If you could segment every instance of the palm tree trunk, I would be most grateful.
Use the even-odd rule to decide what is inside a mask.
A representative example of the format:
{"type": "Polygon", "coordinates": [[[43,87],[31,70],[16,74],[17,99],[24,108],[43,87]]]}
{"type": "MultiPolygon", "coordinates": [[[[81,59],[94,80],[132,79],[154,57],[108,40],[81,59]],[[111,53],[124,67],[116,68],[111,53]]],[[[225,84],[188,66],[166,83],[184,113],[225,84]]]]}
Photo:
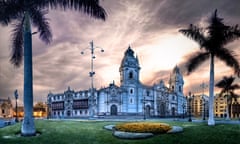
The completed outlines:
{"type": "MultiPolygon", "coordinates": [[[[230,119],[229,112],[230,112],[229,109],[229,103],[230,105],[229,99],[229,95],[228,95],[227,96],[227,101],[226,105],[227,103],[226,108],[226,119],[229,120],[230,119]]],[[[227,93],[228,94],[228,91],[227,93]]]]}
{"type": "Polygon", "coordinates": [[[209,89],[209,114],[208,125],[211,126],[215,125],[214,114],[214,106],[213,108],[214,102],[214,56],[212,53],[210,56],[210,74],[209,89]]]}
{"type": "Polygon", "coordinates": [[[229,119],[232,118],[232,100],[230,100],[230,103],[228,109],[229,107],[229,119]]]}
{"type": "Polygon", "coordinates": [[[33,88],[32,65],[32,36],[31,31],[30,18],[28,12],[25,13],[24,26],[24,118],[22,124],[21,130],[21,134],[24,136],[31,136],[35,135],[36,132],[34,123],[33,112],[33,88]]]}

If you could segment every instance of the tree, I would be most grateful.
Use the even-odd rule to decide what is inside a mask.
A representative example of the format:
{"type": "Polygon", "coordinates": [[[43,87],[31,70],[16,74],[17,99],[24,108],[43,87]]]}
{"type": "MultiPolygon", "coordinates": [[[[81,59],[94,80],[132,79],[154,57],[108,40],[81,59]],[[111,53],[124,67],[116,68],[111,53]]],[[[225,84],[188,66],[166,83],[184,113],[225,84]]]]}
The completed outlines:
{"type": "Polygon", "coordinates": [[[235,100],[239,97],[238,96],[235,92],[234,94],[234,90],[239,89],[240,87],[238,84],[233,84],[233,83],[235,79],[236,78],[232,76],[226,77],[228,76],[224,76],[223,79],[218,82],[215,86],[216,86],[222,89],[219,95],[219,96],[226,97],[227,101],[227,105],[226,110],[227,115],[226,119],[229,119],[231,116],[232,110],[231,112],[232,107],[233,99],[235,100]]]}
{"type": "Polygon", "coordinates": [[[12,49],[10,61],[17,67],[20,67],[22,60],[24,55],[24,119],[22,123],[21,132],[22,136],[31,136],[36,134],[33,116],[33,91],[32,62],[32,38],[31,25],[37,27],[40,39],[49,45],[52,39],[52,35],[49,24],[46,14],[47,14],[49,9],[58,9],[67,10],[65,9],[77,10],[86,14],[94,18],[105,20],[106,16],[106,12],[99,4],[99,0],[33,0],[0,0],[0,23],[5,26],[13,23],[14,27],[12,33],[12,44],[11,49],[12,49]]]}
{"type": "Polygon", "coordinates": [[[216,57],[224,62],[228,66],[229,66],[234,69],[234,73],[239,75],[239,64],[236,58],[235,57],[236,54],[231,50],[226,48],[225,45],[239,38],[240,36],[240,30],[238,26],[239,25],[232,26],[228,26],[223,23],[223,19],[218,17],[217,14],[217,10],[215,10],[215,11],[209,20],[209,26],[205,28],[200,28],[192,24],[186,29],[183,29],[179,30],[181,33],[193,40],[197,42],[200,46],[200,50],[199,52],[195,52],[189,59],[187,65],[188,74],[189,74],[198,67],[205,61],[210,58],[210,69],[209,92],[209,114],[208,125],[215,125],[213,105],[214,101],[214,58],[216,57]]]}

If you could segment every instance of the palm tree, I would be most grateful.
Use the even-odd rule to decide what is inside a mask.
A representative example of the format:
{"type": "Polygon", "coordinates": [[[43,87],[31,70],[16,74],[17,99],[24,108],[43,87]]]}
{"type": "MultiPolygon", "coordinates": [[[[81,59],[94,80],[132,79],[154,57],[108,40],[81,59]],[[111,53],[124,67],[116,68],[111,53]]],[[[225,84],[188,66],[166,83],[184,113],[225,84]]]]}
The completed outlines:
{"type": "Polygon", "coordinates": [[[188,62],[187,65],[188,74],[189,74],[205,61],[210,58],[210,69],[209,92],[209,114],[208,125],[215,125],[213,106],[214,100],[214,58],[216,57],[225,62],[227,66],[229,66],[234,69],[235,74],[239,74],[239,64],[237,60],[233,51],[226,48],[225,45],[239,38],[240,36],[240,30],[238,26],[239,25],[232,26],[228,26],[223,23],[223,19],[218,17],[217,14],[217,10],[215,10],[215,11],[209,20],[209,26],[206,28],[200,28],[192,24],[191,23],[189,27],[190,28],[178,30],[183,34],[197,42],[200,46],[200,51],[195,53],[190,57],[188,62]]]}
{"type": "Polygon", "coordinates": [[[12,49],[10,61],[17,67],[20,67],[22,60],[24,55],[24,119],[22,123],[21,132],[22,136],[28,136],[35,135],[36,132],[34,123],[33,114],[33,94],[32,61],[32,38],[31,25],[37,27],[40,39],[49,45],[52,39],[52,35],[49,24],[46,14],[47,14],[49,9],[60,9],[64,10],[66,9],[77,10],[86,14],[94,18],[105,20],[106,16],[106,12],[99,4],[99,0],[33,0],[0,0],[0,23],[5,26],[13,23],[14,27],[12,33],[12,49]]]}
{"type": "Polygon", "coordinates": [[[218,88],[222,88],[221,92],[220,92],[219,96],[226,97],[227,101],[227,105],[226,110],[227,115],[226,119],[230,119],[231,115],[231,109],[233,101],[233,99],[236,100],[238,96],[235,92],[234,94],[234,90],[239,89],[240,87],[238,84],[233,84],[233,83],[235,79],[233,76],[227,77],[228,76],[224,76],[223,79],[218,82],[215,86],[220,87],[218,88]]]}

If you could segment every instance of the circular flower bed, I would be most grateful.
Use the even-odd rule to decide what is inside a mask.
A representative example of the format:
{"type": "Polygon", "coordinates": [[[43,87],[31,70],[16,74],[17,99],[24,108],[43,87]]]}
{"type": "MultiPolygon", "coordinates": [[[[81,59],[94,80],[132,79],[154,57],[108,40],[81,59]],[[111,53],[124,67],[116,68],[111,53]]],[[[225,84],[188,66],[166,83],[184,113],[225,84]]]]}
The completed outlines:
{"type": "Polygon", "coordinates": [[[120,131],[126,132],[143,133],[149,133],[158,134],[165,133],[171,129],[173,128],[169,125],[164,123],[150,122],[132,122],[130,123],[126,123],[118,124],[115,126],[115,130],[120,131]]]}

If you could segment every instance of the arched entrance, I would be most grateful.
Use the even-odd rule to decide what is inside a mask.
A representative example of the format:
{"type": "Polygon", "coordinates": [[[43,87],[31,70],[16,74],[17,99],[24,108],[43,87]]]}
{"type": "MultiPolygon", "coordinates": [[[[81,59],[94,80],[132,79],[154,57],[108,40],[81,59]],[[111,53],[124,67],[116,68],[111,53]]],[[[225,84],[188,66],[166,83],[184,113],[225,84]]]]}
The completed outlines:
{"type": "Polygon", "coordinates": [[[174,115],[175,117],[175,107],[172,107],[171,112],[173,117],[174,115]]]}
{"type": "Polygon", "coordinates": [[[151,116],[150,115],[150,107],[151,106],[147,105],[145,111],[147,117],[151,116]]]}
{"type": "Polygon", "coordinates": [[[110,109],[110,114],[113,115],[117,115],[117,106],[116,105],[112,105],[110,109]]]}
{"type": "Polygon", "coordinates": [[[166,113],[165,104],[163,103],[161,103],[160,108],[160,116],[163,116],[164,117],[166,113]]]}
{"type": "Polygon", "coordinates": [[[71,115],[71,111],[69,109],[67,112],[67,116],[70,117],[71,115]]]}

